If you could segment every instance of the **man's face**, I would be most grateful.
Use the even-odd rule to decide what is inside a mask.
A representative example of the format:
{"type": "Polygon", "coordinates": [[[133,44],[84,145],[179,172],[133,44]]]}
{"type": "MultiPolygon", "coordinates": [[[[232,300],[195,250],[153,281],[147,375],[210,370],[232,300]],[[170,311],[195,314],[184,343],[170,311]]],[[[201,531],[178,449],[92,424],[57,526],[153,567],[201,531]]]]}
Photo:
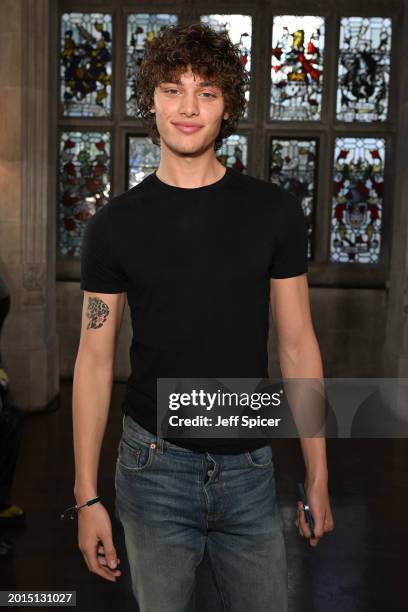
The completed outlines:
{"type": "Polygon", "coordinates": [[[180,155],[196,155],[207,149],[215,140],[218,135],[223,118],[228,119],[228,113],[224,111],[225,100],[219,87],[210,83],[207,79],[193,74],[189,65],[186,72],[180,75],[176,81],[162,82],[154,90],[154,104],[151,110],[155,112],[157,128],[161,139],[171,150],[180,155]]]}

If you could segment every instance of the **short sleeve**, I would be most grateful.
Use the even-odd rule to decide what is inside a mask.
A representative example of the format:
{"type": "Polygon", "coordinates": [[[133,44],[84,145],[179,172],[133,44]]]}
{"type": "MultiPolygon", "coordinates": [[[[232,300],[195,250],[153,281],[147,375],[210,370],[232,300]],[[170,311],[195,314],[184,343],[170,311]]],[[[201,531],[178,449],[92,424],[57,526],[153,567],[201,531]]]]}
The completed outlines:
{"type": "Polygon", "coordinates": [[[106,293],[120,293],[126,291],[126,279],[123,272],[112,257],[110,238],[109,212],[107,204],[96,212],[87,222],[83,237],[81,251],[81,272],[80,289],[88,291],[106,293]]]}
{"type": "Polygon", "coordinates": [[[269,270],[269,274],[270,278],[287,278],[303,274],[308,271],[308,237],[306,221],[301,203],[299,199],[288,192],[282,191],[282,199],[278,225],[277,245],[273,252],[269,270]]]}

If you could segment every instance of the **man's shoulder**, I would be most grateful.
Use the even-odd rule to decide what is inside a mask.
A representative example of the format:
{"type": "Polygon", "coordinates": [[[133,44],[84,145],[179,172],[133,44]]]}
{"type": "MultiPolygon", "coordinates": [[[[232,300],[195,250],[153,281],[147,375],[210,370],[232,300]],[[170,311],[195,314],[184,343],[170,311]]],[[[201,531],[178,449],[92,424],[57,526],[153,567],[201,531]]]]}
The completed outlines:
{"type": "Polygon", "coordinates": [[[140,204],[144,203],[147,200],[151,190],[150,175],[147,175],[140,183],[125,191],[110,198],[103,208],[106,212],[105,213],[106,218],[112,220],[118,217],[121,217],[123,213],[133,210],[140,204]]]}
{"type": "Polygon", "coordinates": [[[283,205],[289,201],[294,199],[294,196],[288,191],[276,183],[234,170],[233,174],[235,186],[239,188],[242,195],[245,196],[249,194],[252,202],[262,204],[264,203],[268,205],[272,203],[277,205],[281,204],[283,205]]]}

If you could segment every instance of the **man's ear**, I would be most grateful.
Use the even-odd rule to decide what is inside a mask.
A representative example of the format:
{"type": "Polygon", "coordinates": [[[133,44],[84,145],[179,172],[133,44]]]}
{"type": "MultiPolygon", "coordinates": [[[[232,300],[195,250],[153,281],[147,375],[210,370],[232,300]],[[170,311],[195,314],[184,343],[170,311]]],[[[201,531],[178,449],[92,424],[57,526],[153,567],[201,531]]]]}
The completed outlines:
{"type": "Polygon", "coordinates": [[[223,119],[226,120],[229,118],[229,113],[227,112],[225,112],[223,116],[223,119]]]}

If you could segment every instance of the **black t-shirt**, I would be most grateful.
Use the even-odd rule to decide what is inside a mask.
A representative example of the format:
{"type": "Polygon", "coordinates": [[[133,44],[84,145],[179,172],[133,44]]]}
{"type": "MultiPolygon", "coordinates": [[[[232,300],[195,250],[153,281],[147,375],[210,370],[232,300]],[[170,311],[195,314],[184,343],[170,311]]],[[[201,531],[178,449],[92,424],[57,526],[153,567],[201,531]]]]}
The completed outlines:
{"type": "MultiPolygon", "coordinates": [[[[163,182],[153,173],[132,189],[113,198],[87,222],[82,245],[80,289],[92,292],[107,293],[126,292],[131,314],[133,337],[130,349],[131,374],[128,379],[123,410],[149,431],[156,434],[156,381],[157,377],[212,378],[268,377],[269,279],[293,277],[307,272],[307,229],[300,201],[275,184],[228,169],[222,178],[209,185],[196,188],[175,187],[163,182]]],[[[213,438],[166,438],[189,449],[219,453],[237,453],[263,446],[267,441],[263,438],[213,438]]]]}

